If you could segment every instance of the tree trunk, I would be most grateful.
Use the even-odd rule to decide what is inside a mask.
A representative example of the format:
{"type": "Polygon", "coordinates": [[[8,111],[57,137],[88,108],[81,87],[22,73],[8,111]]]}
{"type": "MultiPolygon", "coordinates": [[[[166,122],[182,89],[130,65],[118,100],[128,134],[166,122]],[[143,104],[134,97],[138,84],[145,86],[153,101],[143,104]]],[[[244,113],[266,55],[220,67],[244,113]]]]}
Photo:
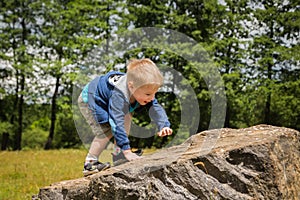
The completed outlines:
{"type": "Polygon", "coordinates": [[[270,124],[270,117],[271,101],[271,92],[268,92],[267,97],[266,103],[265,106],[265,110],[264,123],[266,124],[270,124]]]}
{"type": "MultiPolygon", "coordinates": [[[[271,116],[270,118],[271,110],[271,83],[270,85],[272,78],[272,69],[273,63],[271,63],[270,60],[267,64],[267,74],[268,78],[267,83],[267,97],[265,106],[265,110],[264,123],[266,124],[270,124],[270,122],[271,116]]],[[[274,31],[275,31],[273,27],[275,22],[271,21],[270,26],[270,31],[269,38],[273,39],[274,37],[274,31]]]]}
{"type": "Polygon", "coordinates": [[[24,73],[21,73],[21,78],[20,82],[21,90],[20,89],[21,94],[19,99],[18,110],[18,128],[16,133],[15,140],[14,150],[20,150],[22,149],[21,144],[22,139],[23,125],[23,112],[24,96],[23,92],[25,89],[25,77],[24,73]]]}
{"type": "Polygon", "coordinates": [[[7,149],[9,138],[9,133],[5,133],[7,132],[3,133],[2,138],[1,150],[3,151],[7,149]]]}
{"type": "Polygon", "coordinates": [[[229,102],[226,107],[226,113],[224,127],[226,128],[230,128],[230,116],[231,112],[229,104],[229,102]]]}
{"type": "MultiPolygon", "coordinates": [[[[26,78],[25,73],[25,69],[21,69],[20,72],[20,78],[21,76],[20,85],[20,94],[18,108],[18,128],[15,137],[15,141],[14,150],[20,150],[22,149],[21,144],[22,140],[23,124],[23,109],[24,101],[25,81],[26,78]]],[[[21,42],[22,40],[22,45],[26,46],[27,34],[27,29],[25,19],[26,18],[22,18],[21,23],[22,31],[22,35],[21,42]]],[[[20,61],[23,65],[27,63],[27,61],[25,57],[25,50],[22,50],[21,54],[19,55],[18,56],[18,61],[20,61]]]]}
{"type": "Polygon", "coordinates": [[[53,93],[52,100],[51,117],[51,124],[48,138],[46,143],[44,149],[47,150],[52,148],[52,143],[54,136],[55,126],[56,120],[56,116],[57,106],[56,101],[58,94],[58,89],[60,85],[60,76],[56,77],[56,82],[54,94],[53,93]]]}

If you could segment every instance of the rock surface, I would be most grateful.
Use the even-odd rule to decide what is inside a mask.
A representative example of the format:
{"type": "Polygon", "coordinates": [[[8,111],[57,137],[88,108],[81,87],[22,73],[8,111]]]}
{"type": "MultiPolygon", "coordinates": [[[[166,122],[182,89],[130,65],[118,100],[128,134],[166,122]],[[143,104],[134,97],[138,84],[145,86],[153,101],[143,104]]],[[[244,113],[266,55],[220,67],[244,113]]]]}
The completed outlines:
{"type": "Polygon", "coordinates": [[[181,145],[161,150],[140,160],[127,163],[93,175],[83,178],[56,183],[40,189],[39,195],[34,195],[33,199],[49,200],[72,199],[76,200],[95,199],[103,200],[122,199],[154,199],[179,200],[190,199],[213,200],[217,199],[236,200],[260,199],[281,200],[300,200],[300,132],[291,129],[264,125],[259,125],[243,129],[220,129],[205,131],[191,137],[181,145]]]}

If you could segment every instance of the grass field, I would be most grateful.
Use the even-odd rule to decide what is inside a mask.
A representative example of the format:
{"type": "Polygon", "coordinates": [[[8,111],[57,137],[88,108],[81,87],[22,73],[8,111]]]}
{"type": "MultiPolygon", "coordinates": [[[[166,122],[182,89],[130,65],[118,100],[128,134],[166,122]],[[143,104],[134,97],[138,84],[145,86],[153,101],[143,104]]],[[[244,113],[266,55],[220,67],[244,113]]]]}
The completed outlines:
{"type": "MultiPolygon", "coordinates": [[[[39,150],[17,151],[0,151],[0,200],[30,200],[33,194],[37,194],[39,192],[39,188],[45,186],[49,186],[50,184],[64,180],[68,180],[83,177],[82,172],[83,164],[87,151],[86,149],[65,149],[61,150],[51,150],[47,151],[39,150]]],[[[105,150],[100,157],[101,162],[111,162],[112,164],[111,150],[105,150]]],[[[153,153],[156,149],[144,149],[144,155],[153,153]]]]}
{"type": "MultiPolygon", "coordinates": [[[[64,150],[55,150],[45,151],[39,150],[17,151],[19,152],[4,151],[0,152],[0,200],[22,200],[31,199],[32,195],[38,193],[40,187],[47,186],[51,184],[51,183],[82,177],[82,172],[83,164],[87,151],[86,149],[77,150],[71,149],[64,150]]],[[[106,150],[100,157],[101,161],[111,161],[110,151],[106,150]]]]}

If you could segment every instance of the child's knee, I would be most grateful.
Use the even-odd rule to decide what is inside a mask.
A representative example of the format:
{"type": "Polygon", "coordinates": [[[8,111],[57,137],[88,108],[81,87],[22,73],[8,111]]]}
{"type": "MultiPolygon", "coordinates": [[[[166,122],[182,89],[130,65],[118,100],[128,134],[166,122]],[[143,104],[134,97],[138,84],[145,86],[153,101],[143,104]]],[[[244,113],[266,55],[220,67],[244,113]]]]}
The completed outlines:
{"type": "Polygon", "coordinates": [[[111,139],[113,135],[112,136],[111,125],[110,127],[109,123],[104,123],[106,124],[98,124],[96,137],[99,138],[107,138],[109,140],[111,139]]]}

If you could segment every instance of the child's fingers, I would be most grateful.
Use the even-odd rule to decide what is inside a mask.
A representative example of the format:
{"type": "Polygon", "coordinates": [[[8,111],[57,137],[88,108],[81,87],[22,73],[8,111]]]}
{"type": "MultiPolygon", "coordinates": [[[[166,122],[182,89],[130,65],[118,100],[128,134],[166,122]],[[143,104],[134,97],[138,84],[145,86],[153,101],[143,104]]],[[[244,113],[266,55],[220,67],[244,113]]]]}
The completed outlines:
{"type": "Polygon", "coordinates": [[[156,133],[159,135],[157,136],[163,137],[168,135],[172,135],[173,131],[172,129],[168,128],[163,128],[160,132],[156,133]]]}
{"type": "Polygon", "coordinates": [[[159,132],[158,131],[158,136],[163,137],[165,136],[164,130],[163,130],[159,132]]]}
{"type": "Polygon", "coordinates": [[[166,136],[166,134],[165,130],[162,130],[161,133],[162,137],[166,136]]]}
{"type": "Polygon", "coordinates": [[[172,131],[173,133],[172,129],[168,129],[167,132],[168,130],[167,135],[172,135],[172,131]]]}
{"type": "Polygon", "coordinates": [[[172,129],[168,128],[166,128],[164,129],[165,135],[171,135],[172,133],[172,129]]]}
{"type": "Polygon", "coordinates": [[[156,134],[160,137],[162,137],[162,131],[161,131],[156,134]]]}

